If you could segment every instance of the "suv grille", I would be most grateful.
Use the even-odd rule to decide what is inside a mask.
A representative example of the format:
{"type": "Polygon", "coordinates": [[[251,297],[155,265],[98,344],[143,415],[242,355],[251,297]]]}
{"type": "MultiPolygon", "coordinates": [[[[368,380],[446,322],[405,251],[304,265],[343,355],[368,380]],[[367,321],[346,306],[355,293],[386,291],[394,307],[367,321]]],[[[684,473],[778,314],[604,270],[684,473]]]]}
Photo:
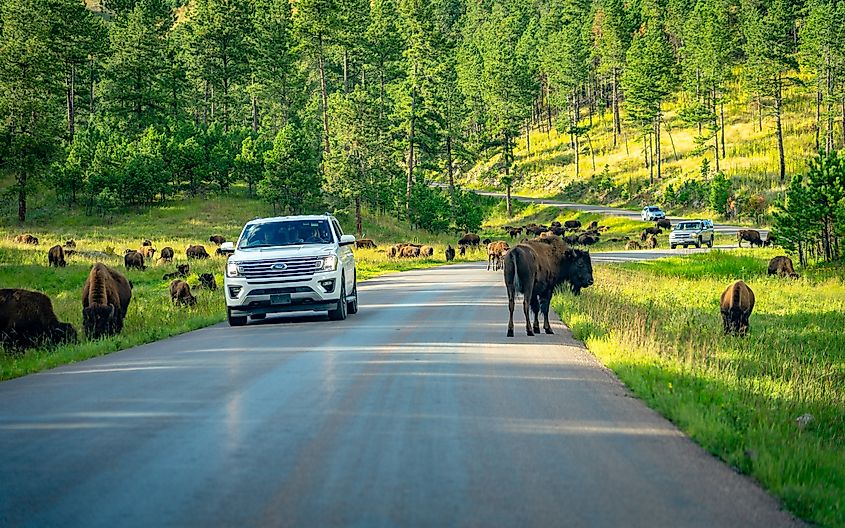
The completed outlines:
{"type": "Polygon", "coordinates": [[[303,279],[312,277],[322,260],[312,257],[302,257],[298,258],[291,258],[268,260],[246,262],[242,262],[239,267],[243,276],[248,279],[273,279],[280,278],[303,279]]]}

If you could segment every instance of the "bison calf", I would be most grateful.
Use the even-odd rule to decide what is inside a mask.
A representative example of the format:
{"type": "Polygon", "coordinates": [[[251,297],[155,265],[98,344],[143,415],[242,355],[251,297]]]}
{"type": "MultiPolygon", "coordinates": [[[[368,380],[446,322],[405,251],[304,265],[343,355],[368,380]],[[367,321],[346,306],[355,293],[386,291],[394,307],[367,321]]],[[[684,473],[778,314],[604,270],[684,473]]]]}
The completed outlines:
{"type": "Polygon", "coordinates": [[[626,250],[638,250],[642,249],[642,248],[639,242],[635,241],[631,240],[633,241],[628,241],[625,247],[626,250]]]}
{"type": "Polygon", "coordinates": [[[753,292],[743,281],[739,280],[729,286],[723,293],[721,297],[720,304],[721,313],[723,318],[724,334],[734,333],[743,336],[747,334],[749,327],[749,318],[753,310],[755,302],[755,297],[753,292]]]}
{"type": "Polygon", "coordinates": [[[199,282],[198,289],[206,289],[212,291],[217,291],[217,286],[216,281],[213,274],[209,273],[204,273],[199,276],[199,282]]]}
{"type": "Polygon", "coordinates": [[[454,247],[453,249],[451,245],[447,245],[447,247],[445,251],[445,257],[447,262],[454,260],[455,256],[455,252],[454,247]]]}
{"type": "Polygon", "coordinates": [[[0,289],[0,343],[10,351],[17,351],[22,349],[44,345],[55,345],[67,342],[75,342],[78,334],[71,324],[60,322],[54,313],[51,301],[44,293],[19,289],[0,289]]]}
{"type": "Polygon", "coordinates": [[[49,249],[48,254],[48,265],[58,267],[66,267],[65,252],[61,245],[55,245],[49,249]]]}
{"type": "Polygon", "coordinates": [[[178,279],[171,282],[170,287],[171,300],[175,304],[180,304],[186,306],[195,306],[197,302],[196,297],[191,293],[189,284],[183,280],[178,279]]]}
{"type": "Polygon", "coordinates": [[[177,271],[172,273],[166,274],[164,275],[162,280],[170,280],[179,277],[187,277],[190,272],[190,266],[187,264],[181,264],[177,266],[177,271]]]}

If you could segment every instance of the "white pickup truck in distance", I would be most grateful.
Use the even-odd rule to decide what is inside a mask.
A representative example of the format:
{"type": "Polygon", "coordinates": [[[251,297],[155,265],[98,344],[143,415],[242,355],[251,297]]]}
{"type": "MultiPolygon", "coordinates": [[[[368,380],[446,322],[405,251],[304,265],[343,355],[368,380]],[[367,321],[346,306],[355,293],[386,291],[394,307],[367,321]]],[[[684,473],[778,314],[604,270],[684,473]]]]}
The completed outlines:
{"type": "Polygon", "coordinates": [[[227,262],[224,284],[228,321],[231,326],[244,326],[249,319],[263,319],[270,313],[305,311],[327,311],[331,320],[342,320],[358,311],[355,261],[352,246],[356,237],[344,234],[338,222],[331,214],[254,219],[245,225],[236,244],[227,243],[220,247],[225,251],[233,251],[227,262]]]}
{"type": "Polygon", "coordinates": [[[705,220],[690,220],[680,222],[675,225],[669,236],[670,246],[672,250],[679,246],[686,248],[691,245],[700,248],[704,244],[711,248],[713,247],[715,233],[712,222],[705,220]]]}

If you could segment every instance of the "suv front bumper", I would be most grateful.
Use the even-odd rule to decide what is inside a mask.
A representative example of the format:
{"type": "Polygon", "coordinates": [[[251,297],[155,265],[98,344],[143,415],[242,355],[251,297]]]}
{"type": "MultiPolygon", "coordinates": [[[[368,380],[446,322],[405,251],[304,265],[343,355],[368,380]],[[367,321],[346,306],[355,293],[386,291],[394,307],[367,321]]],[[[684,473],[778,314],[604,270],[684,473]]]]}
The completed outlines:
{"type": "Polygon", "coordinates": [[[317,273],[308,279],[281,281],[251,281],[242,277],[226,277],[223,281],[227,307],[234,316],[304,311],[327,311],[336,308],[341,289],[340,284],[342,273],[337,272],[317,273]]]}

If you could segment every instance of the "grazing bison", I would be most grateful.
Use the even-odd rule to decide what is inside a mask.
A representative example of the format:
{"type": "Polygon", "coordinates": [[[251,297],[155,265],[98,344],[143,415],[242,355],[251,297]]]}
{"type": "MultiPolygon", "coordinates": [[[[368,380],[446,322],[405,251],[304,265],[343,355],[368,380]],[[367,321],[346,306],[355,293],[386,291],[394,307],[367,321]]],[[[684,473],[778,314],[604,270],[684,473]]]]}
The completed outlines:
{"type": "Polygon", "coordinates": [[[16,351],[27,348],[43,345],[55,345],[67,342],[75,342],[78,334],[71,324],[59,322],[54,312],[51,301],[44,293],[19,289],[0,289],[0,343],[9,351],[16,351]]]}
{"type": "Polygon", "coordinates": [[[577,245],[578,243],[579,235],[575,234],[571,235],[569,235],[563,238],[563,239],[567,244],[572,245],[577,245]]]}
{"type": "Polygon", "coordinates": [[[572,230],[577,229],[581,227],[581,222],[577,220],[568,220],[564,222],[563,227],[568,230],[572,230]]]}
{"type": "Polygon", "coordinates": [[[513,239],[522,234],[523,228],[519,227],[520,228],[509,228],[507,231],[508,235],[513,239]]]}
{"type": "Polygon", "coordinates": [[[628,241],[625,247],[625,249],[630,250],[638,250],[642,249],[642,248],[639,242],[632,240],[633,241],[628,241]]]}
{"type": "Polygon", "coordinates": [[[593,236],[588,234],[581,234],[577,240],[578,244],[583,245],[592,245],[598,242],[599,238],[597,236],[593,236]]]}
{"type": "Polygon", "coordinates": [[[207,252],[204,246],[200,245],[190,245],[186,250],[186,255],[188,259],[207,259],[211,257],[207,252]]]}
{"type": "Polygon", "coordinates": [[[656,236],[655,235],[651,235],[647,238],[646,242],[645,247],[649,249],[656,249],[658,246],[658,240],[656,236]]]}
{"type": "Polygon", "coordinates": [[[776,244],[777,243],[776,238],[773,234],[769,233],[766,238],[766,239],[763,244],[766,247],[770,247],[776,244]]]}
{"type": "Polygon", "coordinates": [[[793,263],[789,257],[783,256],[778,256],[771,259],[768,266],[768,275],[775,275],[783,277],[799,278],[798,274],[795,272],[793,263]]]}
{"type": "Polygon", "coordinates": [[[551,226],[549,230],[551,233],[557,236],[562,236],[565,234],[565,230],[563,227],[559,226],[551,226]]]}
{"type": "Polygon", "coordinates": [[[597,221],[593,221],[588,225],[587,230],[598,230],[598,223],[597,221]]]}
{"type": "Polygon", "coordinates": [[[22,234],[15,237],[15,242],[23,244],[36,245],[39,243],[38,238],[30,234],[22,234]]]}
{"type": "Polygon", "coordinates": [[[447,245],[447,247],[445,251],[445,257],[447,262],[453,261],[455,257],[455,252],[454,247],[453,249],[451,245],[447,245]]]}
{"type": "Polygon", "coordinates": [[[173,248],[168,246],[163,248],[160,253],[160,256],[158,260],[166,262],[172,262],[175,254],[173,248]]]}
{"type": "Polygon", "coordinates": [[[661,228],[657,227],[649,227],[644,230],[641,234],[641,242],[645,242],[649,234],[650,235],[658,235],[663,232],[661,228]]]}
{"type": "Polygon", "coordinates": [[[206,289],[212,291],[217,291],[217,284],[214,275],[210,273],[204,273],[199,275],[199,285],[196,287],[199,289],[206,289]]]}
{"type": "Polygon", "coordinates": [[[672,225],[670,220],[665,218],[663,218],[656,221],[656,227],[661,228],[667,229],[671,229],[672,225]]]}
{"type": "Polygon", "coordinates": [[[126,269],[137,269],[142,271],[146,269],[144,262],[144,256],[140,253],[136,251],[130,251],[124,255],[124,263],[126,269]]]}
{"type": "Polygon", "coordinates": [[[461,256],[465,256],[466,254],[466,246],[462,245],[460,245],[459,248],[459,255],[461,256]]]}
{"type": "Polygon", "coordinates": [[[757,246],[762,248],[763,244],[759,231],[753,230],[740,230],[737,234],[738,246],[742,247],[741,243],[744,240],[749,242],[751,247],[757,246]]]}
{"type": "Polygon", "coordinates": [[[550,227],[555,228],[553,227],[558,227],[558,228],[562,227],[562,226],[561,222],[557,221],[553,221],[550,223],[550,227]]]}
{"type": "Polygon", "coordinates": [[[755,302],[755,297],[753,292],[743,281],[739,280],[732,284],[723,292],[720,302],[721,313],[723,318],[724,330],[724,334],[734,333],[740,335],[746,335],[749,328],[749,318],[753,310],[755,302]]]}
{"type": "Polygon", "coordinates": [[[399,252],[399,256],[405,258],[412,258],[420,256],[420,247],[408,245],[401,247],[399,252]]]}
{"type": "Polygon", "coordinates": [[[171,299],[174,304],[180,304],[186,306],[194,306],[198,303],[196,297],[191,293],[189,284],[183,280],[179,279],[171,281],[170,288],[171,299]]]}
{"type": "Polygon", "coordinates": [[[209,237],[209,242],[213,243],[217,246],[223,245],[222,244],[226,241],[224,237],[219,235],[214,235],[209,237]]]}
{"type": "Polygon", "coordinates": [[[76,248],[76,244],[74,239],[69,239],[65,242],[64,247],[67,248],[74,249],[76,248]]]}
{"type": "Polygon", "coordinates": [[[104,336],[118,334],[122,331],[124,319],[126,315],[131,298],[132,287],[128,280],[120,273],[101,263],[95,263],[91,270],[83,288],[82,301],[83,328],[88,337],[94,339],[104,336]]]}
{"type": "Polygon", "coordinates": [[[525,227],[526,233],[530,233],[536,236],[540,236],[544,233],[549,231],[548,227],[540,225],[532,225],[534,224],[525,227]]]}
{"type": "Polygon", "coordinates": [[[369,239],[362,239],[355,240],[355,245],[356,249],[374,249],[378,247],[373,240],[369,239]]]}
{"type": "Polygon", "coordinates": [[[544,318],[544,329],[547,334],[553,333],[548,318],[550,301],[556,287],[566,282],[588,286],[593,283],[591,271],[587,272],[580,267],[576,269],[572,267],[572,261],[577,259],[576,253],[556,236],[521,243],[506,253],[504,265],[504,277],[508,294],[509,308],[508,336],[513,337],[513,315],[516,293],[524,294],[523,309],[526,321],[526,332],[529,337],[539,332],[538,314],[542,311],[544,318]],[[529,310],[534,312],[533,331],[531,324],[529,310]],[[571,276],[570,273],[579,273],[579,276],[571,276]]]}
{"type": "Polygon", "coordinates": [[[487,270],[497,271],[502,269],[504,257],[510,246],[504,241],[497,241],[495,242],[490,242],[487,246],[488,257],[487,270]]]}
{"type": "Polygon", "coordinates": [[[58,267],[66,267],[65,252],[61,245],[55,245],[49,249],[48,254],[48,265],[58,267]]]}
{"type": "Polygon", "coordinates": [[[148,246],[144,246],[140,248],[138,252],[146,259],[153,259],[156,249],[152,247],[148,246]]]}
{"type": "Polygon", "coordinates": [[[478,247],[480,243],[481,239],[477,234],[472,233],[468,233],[461,237],[458,241],[458,245],[478,247]]]}
{"type": "Polygon", "coordinates": [[[434,253],[434,249],[433,247],[424,245],[425,246],[421,246],[420,251],[420,255],[424,257],[433,257],[434,253]]]}
{"type": "Polygon", "coordinates": [[[166,281],[169,280],[180,277],[187,277],[190,272],[190,268],[189,264],[178,264],[177,267],[177,271],[172,273],[166,274],[164,275],[162,280],[166,281]]]}

